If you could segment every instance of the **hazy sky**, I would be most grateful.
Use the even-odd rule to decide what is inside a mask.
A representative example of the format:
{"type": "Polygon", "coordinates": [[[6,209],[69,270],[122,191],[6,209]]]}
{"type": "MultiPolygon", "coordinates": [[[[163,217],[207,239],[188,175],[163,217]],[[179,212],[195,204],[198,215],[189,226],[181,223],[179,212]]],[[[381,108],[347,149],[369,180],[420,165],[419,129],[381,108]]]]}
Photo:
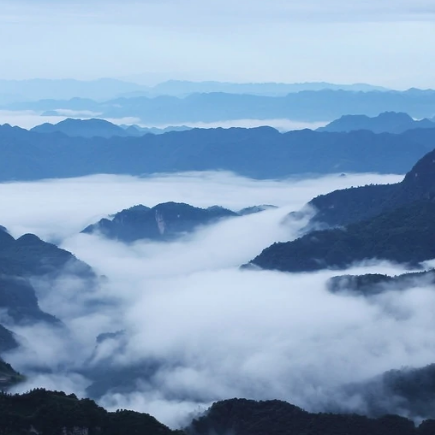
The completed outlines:
{"type": "Polygon", "coordinates": [[[131,77],[136,75],[153,82],[170,78],[201,80],[262,81],[298,82],[302,81],[367,82],[400,88],[412,87],[435,87],[435,3],[431,0],[356,0],[352,1],[338,0],[237,0],[147,0],[143,1],[63,0],[0,0],[0,78],[30,78],[34,77],[63,78],[131,77]]]}

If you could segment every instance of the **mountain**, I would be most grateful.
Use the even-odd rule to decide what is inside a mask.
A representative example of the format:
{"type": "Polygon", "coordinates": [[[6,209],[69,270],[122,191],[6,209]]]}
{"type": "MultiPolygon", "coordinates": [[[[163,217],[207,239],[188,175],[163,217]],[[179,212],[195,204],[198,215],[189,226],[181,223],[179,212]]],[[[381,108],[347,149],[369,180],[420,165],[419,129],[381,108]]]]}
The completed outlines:
{"type": "Polygon", "coordinates": [[[2,325],[0,323],[0,354],[1,354],[10,350],[12,350],[18,347],[18,344],[13,333],[2,325]]]}
{"type": "Polygon", "coordinates": [[[50,280],[64,274],[87,279],[93,282],[96,277],[90,266],[82,262],[70,253],[54,245],[43,241],[33,234],[26,234],[15,240],[6,230],[0,230],[0,322],[0,352],[8,350],[16,345],[15,337],[3,326],[7,327],[11,324],[30,324],[41,321],[60,326],[60,321],[53,316],[42,311],[39,306],[35,289],[30,282],[31,278],[39,276],[50,280]]]}
{"type": "Polygon", "coordinates": [[[355,223],[342,228],[311,232],[300,238],[291,242],[272,244],[250,263],[263,269],[277,270],[288,272],[309,272],[327,268],[340,269],[346,268],[353,263],[373,259],[383,259],[415,267],[421,262],[435,258],[435,205],[435,201],[421,201],[408,206],[390,211],[365,221],[355,223]]]}
{"type": "MultiPolygon", "coordinates": [[[[348,403],[355,403],[355,399],[365,410],[365,414],[375,417],[398,412],[398,410],[413,420],[418,420],[435,417],[435,363],[421,368],[405,368],[398,370],[392,370],[363,382],[349,384],[342,387],[329,406],[332,413],[343,412],[348,403]]],[[[430,433],[435,433],[435,428],[430,433]]]]}
{"type": "Polygon", "coordinates": [[[271,205],[261,205],[259,206],[253,206],[245,208],[237,212],[237,214],[243,216],[258,213],[264,211],[274,209],[278,207],[271,205]]]}
{"type": "Polygon", "coordinates": [[[233,399],[216,403],[200,418],[193,421],[186,431],[189,435],[225,435],[229,434],[244,435],[378,435],[412,435],[416,434],[427,435],[435,433],[435,421],[431,420],[425,421],[417,429],[413,422],[399,416],[389,415],[374,419],[352,414],[316,414],[307,412],[297,407],[278,400],[259,402],[243,399],[233,399]]]}
{"type": "Polygon", "coordinates": [[[3,276],[0,276],[0,310],[1,312],[0,319],[6,318],[6,322],[11,321],[15,324],[25,324],[34,323],[40,321],[47,322],[53,324],[60,324],[59,320],[52,316],[42,311],[39,306],[35,290],[27,279],[13,276],[3,276]]]}
{"type": "Polygon", "coordinates": [[[100,137],[109,138],[115,136],[129,136],[128,131],[116,125],[102,119],[89,119],[85,120],[69,118],[56,124],[46,123],[33,128],[30,130],[39,133],[51,133],[58,132],[63,133],[69,136],[78,137],[85,137],[89,138],[94,137],[100,137]]]}
{"type": "Polygon", "coordinates": [[[23,381],[24,377],[13,369],[11,366],[0,358],[0,395],[2,394],[1,392],[7,390],[18,383],[23,381]]]}
{"type": "Polygon", "coordinates": [[[402,274],[397,276],[391,276],[380,274],[350,275],[343,275],[334,277],[328,280],[327,284],[328,290],[334,293],[344,293],[357,296],[369,296],[376,295],[389,290],[400,291],[407,290],[414,287],[421,286],[431,285],[435,284],[435,270],[418,272],[402,274]]]}
{"type": "Polygon", "coordinates": [[[0,430],[3,435],[31,434],[38,433],[46,435],[126,435],[172,435],[182,434],[168,428],[149,415],[125,410],[113,412],[108,412],[88,399],[79,399],[74,395],[67,395],[61,392],[51,392],[41,389],[37,389],[22,395],[16,395],[0,394],[0,430]]]}
{"type": "Polygon", "coordinates": [[[205,81],[198,82],[174,80],[170,80],[158,84],[151,89],[152,94],[157,95],[185,96],[190,94],[197,93],[223,92],[231,94],[244,94],[270,96],[283,96],[292,93],[304,91],[339,90],[344,90],[357,92],[378,91],[388,91],[388,89],[382,87],[365,84],[353,84],[349,85],[341,84],[334,84],[323,82],[291,83],[276,83],[272,82],[266,83],[235,83],[227,82],[205,81]]]}
{"type": "Polygon", "coordinates": [[[150,208],[140,205],[127,209],[115,214],[112,219],[102,219],[97,223],[89,226],[81,232],[90,234],[98,233],[110,238],[120,240],[126,242],[132,242],[141,239],[164,240],[170,240],[187,233],[194,231],[198,226],[210,224],[224,218],[239,216],[238,214],[224,208],[215,206],[205,209],[194,207],[190,205],[182,203],[169,202],[156,205],[154,208],[150,208]]]}
{"type": "Polygon", "coordinates": [[[385,112],[375,117],[370,117],[363,115],[346,115],[332,122],[324,127],[318,128],[317,131],[340,132],[348,132],[358,130],[368,130],[377,133],[390,133],[399,134],[411,129],[422,128],[435,128],[435,122],[428,119],[419,120],[415,120],[405,113],[385,112]]]}
{"type": "MultiPolygon", "coordinates": [[[[86,138],[99,137],[107,138],[118,137],[125,137],[129,136],[138,137],[147,134],[162,134],[174,131],[183,131],[190,130],[190,127],[184,126],[171,126],[164,128],[148,128],[135,125],[123,125],[119,126],[105,120],[93,118],[91,119],[82,119],[68,118],[56,124],[45,123],[32,128],[30,131],[41,133],[62,133],[71,137],[82,137],[86,138]]],[[[53,111],[50,116],[59,114],[53,111]]]]}
{"type": "Polygon", "coordinates": [[[142,136],[146,134],[162,134],[174,131],[183,131],[190,130],[192,127],[184,126],[170,126],[162,128],[150,127],[141,127],[137,125],[129,125],[131,126],[122,125],[120,126],[126,130],[127,135],[132,136],[142,136]]]}
{"type": "Polygon", "coordinates": [[[4,125],[0,129],[0,181],[82,176],[99,173],[136,175],[190,171],[223,170],[231,171],[241,175],[259,179],[288,177],[292,174],[354,172],[404,173],[416,161],[433,148],[435,141],[435,129],[424,129],[408,131],[401,135],[383,134],[379,135],[366,131],[346,133],[325,133],[308,130],[295,131],[282,134],[270,127],[247,129],[240,128],[222,129],[195,129],[158,135],[147,135],[140,137],[113,137],[109,139],[98,137],[90,138],[70,137],[60,133],[44,134],[4,125]]]}
{"type": "Polygon", "coordinates": [[[142,124],[161,125],[170,124],[174,125],[198,122],[219,122],[233,120],[253,119],[258,120],[283,119],[308,122],[323,122],[333,120],[345,115],[360,115],[375,116],[383,112],[404,112],[417,119],[434,117],[435,90],[417,90],[381,92],[377,91],[359,92],[326,89],[317,91],[303,91],[280,96],[272,96],[226,93],[221,92],[203,93],[194,93],[182,98],[164,95],[152,97],[143,96],[128,98],[117,98],[104,101],[98,101],[87,98],[57,99],[48,99],[31,102],[20,102],[0,105],[0,109],[11,111],[34,111],[39,113],[47,111],[59,111],[92,112],[105,119],[138,118],[142,124]]]}
{"type": "Polygon", "coordinates": [[[435,420],[425,420],[417,428],[412,421],[396,415],[387,415],[374,419],[352,414],[334,414],[310,413],[288,403],[276,400],[259,402],[243,399],[234,399],[217,402],[202,416],[196,419],[182,431],[174,431],[160,423],[152,416],[131,411],[122,410],[114,412],[108,412],[88,399],[79,399],[74,395],[37,389],[21,395],[0,394],[0,417],[2,434],[9,435],[40,433],[47,435],[77,435],[81,434],[96,435],[143,435],[224,435],[228,434],[247,435],[375,435],[433,435],[435,428],[435,420]]]}
{"type": "MultiPolygon", "coordinates": [[[[79,260],[68,251],[58,248],[57,246],[43,241],[33,234],[26,234],[16,239],[4,231],[0,231],[0,275],[25,277],[38,276],[55,276],[61,273],[70,273],[84,277],[93,277],[94,274],[91,268],[85,263],[79,260]]],[[[17,285],[23,289],[26,285],[18,283],[17,285]]]]}
{"type": "Polygon", "coordinates": [[[103,100],[113,98],[129,92],[143,91],[148,88],[137,84],[119,80],[106,78],[101,79],[90,81],[84,81],[69,79],[52,80],[48,79],[14,80],[0,80],[0,103],[8,103],[55,98],[62,99],[68,99],[76,97],[103,100]]]}
{"type": "Polygon", "coordinates": [[[435,195],[435,150],[430,152],[420,159],[406,175],[401,183],[386,185],[372,185],[335,191],[329,194],[318,196],[309,202],[309,206],[314,208],[317,212],[311,222],[317,225],[322,224],[330,226],[344,225],[373,217],[383,212],[421,200],[432,199],[435,195]]]}
{"type": "Polygon", "coordinates": [[[146,86],[131,80],[123,80],[107,78],[87,81],[69,79],[52,80],[48,79],[14,80],[0,80],[0,103],[4,104],[16,102],[31,101],[54,98],[67,99],[76,97],[85,98],[91,98],[97,100],[105,100],[122,96],[146,96],[153,97],[161,95],[184,96],[199,92],[224,92],[263,95],[285,95],[291,92],[298,92],[304,90],[342,89],[352,91],[388,91],[383,87],[366,84],[354,84],[350,85],[325,83],[302,83],[298,84],[276,83],[236,83],[214,82],[198,82],[171,80],[152,86],[146,86]]]}

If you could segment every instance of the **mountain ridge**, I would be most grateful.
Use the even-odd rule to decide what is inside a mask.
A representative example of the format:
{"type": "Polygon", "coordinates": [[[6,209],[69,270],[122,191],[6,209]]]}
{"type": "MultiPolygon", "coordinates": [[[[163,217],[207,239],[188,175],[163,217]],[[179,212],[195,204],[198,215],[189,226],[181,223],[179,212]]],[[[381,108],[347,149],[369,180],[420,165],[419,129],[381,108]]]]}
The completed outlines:
{"type": "Polygon", "coordinates": [[[325,133],[305,130],[281,133],[271,127],[216,129],[198,129],[137,137],[87,138],[67,136],[61,133],[38,133],[3,124],[0,128],[0,181],[25,180],[66,177],[75,177],[99,173],[141,175],[145,174],[193,171],[224,170],[257,179],[282,178],[295,174],[357,172],[404,173],[410,165],[431,150],[435,141],[435,129],[410,130],[401,135],[383,134],[379,135],[366,131],[346,133],[325,133]]]}
{"type": "Polygon", "coordinates": [[[365,115],[345,115],[323,127],[318,128],[317,131],[340,132],[347,132],[361,130],[368,130],[378,134],[383,133],[388,133],[399,134],[411,129],[424,128],[434,128],[435,123],[427,118],[420,120],[415,120],[406,113],[390,112],[384,112],[375,117],[369,117],[365,115]]]}

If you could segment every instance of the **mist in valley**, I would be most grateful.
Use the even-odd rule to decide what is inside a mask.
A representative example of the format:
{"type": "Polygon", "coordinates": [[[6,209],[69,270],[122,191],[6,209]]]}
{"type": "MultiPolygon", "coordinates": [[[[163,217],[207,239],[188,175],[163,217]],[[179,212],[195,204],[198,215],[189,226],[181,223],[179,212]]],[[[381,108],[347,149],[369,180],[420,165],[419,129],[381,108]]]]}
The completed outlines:
{"type": "Polygon", "coordinates": [[[370,183],[388,183],[400,181],[402,176],[365,174],[304,179],[254,181],[228,173],[210,172],[158,176],[142,178],[103,175],[73,179],[1,184],[2,222],[15,237],[31,231],[48,241],[55,241],[91,266],[101,278],[96,286],[67,274],[53,281],[33,279],[41,309],[60,318],[63,326],[38,325],[13,327],[23,347],[8,354],[7,359],[13,366],[27,375],[27,382],[16,387],[16,391],[23,392],[35,387],[44,387],[94,397],[108,409],[126,408],[150,413],[172,427],[179,427],[214,401],[235,397],[258,399],[283,399],[312,411],[328,410],[340,403],[341,409],[365,413],[365,401],[357,394],[350,395],[341,388],[346,384],[366,381],[391,369],[424,366],[433,362],[435,343],[431,331],[434,326],[435,294],[430,286],[418,285],[400,293],[392,289],[371,297],[329,293],[326,281],[337,274],[383,273],[395,276],[404,272],[403,267],[374,259],[342,271],[326,270],[322,272],[291,274],[268,271],[241,270],[240,266],[249,261],[272,243],[296,239],[307,223],[311,213],[291,218],[288,213],[301,209],[313,196],[337,189],[370,183]],[[127,244],[97,235],[79,234],[85,226],[105,216],[139,203],[150,206],[172,200],[202,207],[218,205],[238,210],[251,205],[271,204],[279,207],[247,216],[226,219],[169,242],[143,241],[127,244]]]}

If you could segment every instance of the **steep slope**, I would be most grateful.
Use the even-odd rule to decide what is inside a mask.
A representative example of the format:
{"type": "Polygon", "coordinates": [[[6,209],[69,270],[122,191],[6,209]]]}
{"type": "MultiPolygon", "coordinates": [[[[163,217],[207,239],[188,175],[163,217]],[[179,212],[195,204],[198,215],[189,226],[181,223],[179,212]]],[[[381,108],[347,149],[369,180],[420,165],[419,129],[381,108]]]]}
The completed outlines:
{"type": "Polygon", "coordinates": [[[430,152],[420,159],[406,175],[401,183],[379,186],[373,185],[336,191],[329,194],[316,197],[308,203],[318,211],[313,219],[313,223],[322,223],[330,226],[345,225],[375,216],[383,212],[421,200],[431,200],[435,195],[435,150],[430,152]]]}
{"type": "Polygon", "coordinates": [[[265,269],[276,270],[290,272],[315,271],[327,268],[342,269],[355,262],[371,259],[384,259],[409,265],[416,266],[423,261],[435,258],[435,201],[421,201],[408,206],[384,213],[374,218],[350,225],[346,227],[320,231],[314,231],[294,241],[285,243],[276,243],[265,250],[250,263],[265,269]]]}
{"type": "Polygon", "coordinates": [[[305,130],[282,134],[270,127],[247,129],[238,128],[224,129],[195,129],[158,135],[145,135],[141,137],[113,137],[109,139],[98,137],[88,138],[67,136],[60,133],[43,134],[4,125],[0,127],[0,181],[82,176],[99,173],[140,175],[167,172],[225,170],[258,179],[287,177],[292,174],[354,172],[404,173],[412,164],[433,148],[435,141],[435,129],[412,130],[400,135],[383,134],[377,135],[368,131],[345,133],[324,133],[305,130]]]}
{"type": "Polygon", "coordinates": [[[376,420],[356,415],[312,414],[285,402],[275,401],[256,402],[251,400],[239,399],[234,399],[216,403],[211,407],[203,417],[193,421],[186,431],[189,435],[207,435],[211,434],[220,435],[232,434],[241,435],[366,435],[396,435],[433,434],[435,429],[435,421],[426,421],[417,429],[410,420],[396,416],[385,416],[376,420]]]}
{"type": "Polygon", "coordinates": [[[385,112],[375,117],[370,117],[363,115],[346,115],[332,122],[324,127],[317,129],[317,131],[332,132],[347,132],[361,130],[368,130],[377,133],[388,133],[399,134],[411,129],[424,128],[435,128],[435,123],[428,119],[425,119],[416,121],[406,113],[389,112],[385,112]]]}
{"type": "Polygon", "coordinates": [[[209,224],[224,218],[239,216],[237,214],[221,207],[212,207],[205,209],[195,207],[182,203],[169,202],[156,205],[154,208],[150,208],[140,205],[127,209],[115,214],[112,220],[106,219],[102,219],[97,223],[84,229],[82,233],[99,233],[109,238],[121,240],[125,242],[130,242],[141,239],[164,240],[169,240],[181,235],[191,232],[199,226],[209,224]]]}

